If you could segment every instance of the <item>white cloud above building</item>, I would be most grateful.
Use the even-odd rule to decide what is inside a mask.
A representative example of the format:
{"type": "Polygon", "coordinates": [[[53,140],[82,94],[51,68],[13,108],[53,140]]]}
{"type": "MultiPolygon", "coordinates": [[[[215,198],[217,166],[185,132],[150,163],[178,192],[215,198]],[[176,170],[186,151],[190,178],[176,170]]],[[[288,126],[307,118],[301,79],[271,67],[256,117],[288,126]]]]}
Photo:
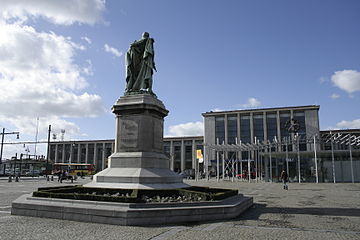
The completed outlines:
{"type": "Polygon", "coordinates": [[[168,134],[164,137],[170,137],[189,136],[203,136],[204,134],[204,126],[203,122],[199,121],[195,122],[189,122],[187,123],[170,126],[168,129],[168,134]]]}
{"type": "Polygon", "coordinates": [[[360,129],[360,119],[354,119],[356,120],[349,121],[343,120],[337,123],[336,126],[337,128],[342,129],[360,129]]]}
{"type": "Polygon", "coordinates": [[[342,71],[337,71],[331,76],[331,80],[334,85],[335,86],[345,91],[350,94],[357,91],[360,91],[360,72],[359,72],[355,70],[344,70],[342,71]]]}
{"type": "Polygon", "coordinates": [[[253,108],[257,107],[261,105],[261,102],[257,99],[253,97],[249,98],[248,98],[247,102],[244,104],[239,105],[244,108],[253,108]]]}

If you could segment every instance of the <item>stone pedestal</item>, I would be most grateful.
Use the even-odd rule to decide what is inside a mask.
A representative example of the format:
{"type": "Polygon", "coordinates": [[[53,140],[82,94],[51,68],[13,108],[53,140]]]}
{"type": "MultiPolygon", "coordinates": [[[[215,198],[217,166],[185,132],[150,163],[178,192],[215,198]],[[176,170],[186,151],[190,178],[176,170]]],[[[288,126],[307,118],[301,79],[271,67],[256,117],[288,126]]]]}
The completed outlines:
{"type": "Polygon", "coordinates": [[[183,183],[182,178],[177,174],[170,170],[169,165],[169,160],[163,153],[163,118],[167,116],[168,112],[162,102],[155,97],[149,94],[137,94],[139,95],[122,96],[111,109],[116,116],[116,126],[115,151],[109,158],[108,168],[94,175],[93,181],[85,185],[85,187],[120,188],[129,189],[168,189],[189,187],[183,183]]]}

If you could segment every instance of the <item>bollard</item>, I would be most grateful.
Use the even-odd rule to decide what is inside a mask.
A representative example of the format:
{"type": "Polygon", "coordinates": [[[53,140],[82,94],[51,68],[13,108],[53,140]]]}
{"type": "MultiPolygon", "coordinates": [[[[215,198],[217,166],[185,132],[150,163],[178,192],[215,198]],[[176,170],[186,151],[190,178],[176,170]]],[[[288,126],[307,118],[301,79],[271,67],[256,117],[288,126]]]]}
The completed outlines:
{"type": "Polygon", "coordinates": [[[71,183],[73,183],[73,177],[71,177],[71,183]]]}
{"type": "Polygon", "coordinates": [[[9,175],[8,182],[12,182],[12,177],[10,176],[9,175]]]}
{"type": "Polygon", "coordinates": [[[15,178],[15,182],[19,182],[19,177],[17,175],[15,178]]]}
{"type": "Polygon", "coordinates": [[[51,180],[50,179],[48,175],[47,177],[47,181],[51,180]]]}
{"type": "Polygon", "coordinates": [[[93,180],[93,176],[92,177],[91,175],[90,180],[93,180]]]}
{"type": "Polygon", "coordinates": [[[51,181],[54,181],[54,177],[52,175],[51,177],[51,181]]]}

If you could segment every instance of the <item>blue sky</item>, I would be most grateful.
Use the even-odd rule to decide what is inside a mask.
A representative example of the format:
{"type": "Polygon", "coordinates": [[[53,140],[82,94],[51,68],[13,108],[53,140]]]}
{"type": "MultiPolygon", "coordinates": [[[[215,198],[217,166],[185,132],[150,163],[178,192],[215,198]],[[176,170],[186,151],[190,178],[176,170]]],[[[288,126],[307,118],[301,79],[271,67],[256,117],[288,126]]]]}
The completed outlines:
{"type": "MultiPolygon", "coordinates": [[[[125,83],[124,56],[131,42],[140,38],[143,31],[148,31],[155,40],[155,60],[158,72],[154,74],[154,91],[169,110],[169,116],[165,118],[165,136],[202,135],[202,113],[211,110],[227,110],[320,104],[320,129],[339,128],[360,128],[360,2],[356,0],[338,1],[332,0],[304,1],[274,0],[239,0],[217,1],[211,0],[183,1],[79,0],[51,1],[47,0],[0,0],[0,127],[6,127],[7,131],[20,131],[21,141],[34,140],[38,116],[39,140],[46,140],[47,127],[50,123],[59,140],[61,129],[65,129],[64,139],[110,139],[114,137],[114,116],[110,110],[114,102],[123,94],[125,83]]],[[[6,146],[6,154],[23,151],[22,147],[6,146]]],[[[6,141],[15,141],[15,136],[7,135],[6,141]]],[[[33,153],[33,146],[28,145],[33,153]]],[[[40,147],[39,151],[46,151],[40,147]]]]}

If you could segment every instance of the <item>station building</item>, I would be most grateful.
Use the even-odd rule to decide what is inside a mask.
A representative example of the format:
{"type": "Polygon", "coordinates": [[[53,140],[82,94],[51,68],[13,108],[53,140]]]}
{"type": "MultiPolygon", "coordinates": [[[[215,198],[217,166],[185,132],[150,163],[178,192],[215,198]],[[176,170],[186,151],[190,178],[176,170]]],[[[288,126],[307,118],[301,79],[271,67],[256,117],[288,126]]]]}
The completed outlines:
{"type": "MultiPolygon", "coordinates": [[[[291,179],[297,182],[299,174],[302,181],[316,181],[314,172],[317,168],[319,182],[331,182],[333,178],[333,169],[335,169],[337,182],[360,181],[360,139],[360,129],[346,130],[320,131],[319,120],[319,112],[320,106],[316,105],[301,106],[242,110],[214,112],[210,111],[202,114],[204,118],[204,136],[180,137],[165,137],[163,143],[164,153],[170,158],[170,167],[173,171],[180,172],[192,170],[210,175],[215,173],[224,176],[226,171],[229,176],[241,174],[250,162],[250,171],[257,171],[259,179],[277,181],[282,169],[287,169],[291,179]],[[289,131],[291,120],[296,123],[297,127],[296,131],[289,131]],[[348,146],[346,140],[347,136],[353,137],[352,148],[348,146]],[[202,157],[196,155],[201,149],[202,157]],[[314,155],[316,151],[317,156],[315,165],[314,155]],[[330,144],[333,138],[337,141],[330,144]],[[230,168],[229,160],[233,161],[230,168]],[[350,160],[349,151],[351,151],[351,163],[350,160]],[[219,157],[223,160],[219,161],[219,157]]],[[[53,163],[81,163],[94,164],[96,171],[100,171],[107,167],[107,160],[114,150],[114,139],[107,140],[71,141],[59,141],[51,142],[49,158],[53,163]]]]}

